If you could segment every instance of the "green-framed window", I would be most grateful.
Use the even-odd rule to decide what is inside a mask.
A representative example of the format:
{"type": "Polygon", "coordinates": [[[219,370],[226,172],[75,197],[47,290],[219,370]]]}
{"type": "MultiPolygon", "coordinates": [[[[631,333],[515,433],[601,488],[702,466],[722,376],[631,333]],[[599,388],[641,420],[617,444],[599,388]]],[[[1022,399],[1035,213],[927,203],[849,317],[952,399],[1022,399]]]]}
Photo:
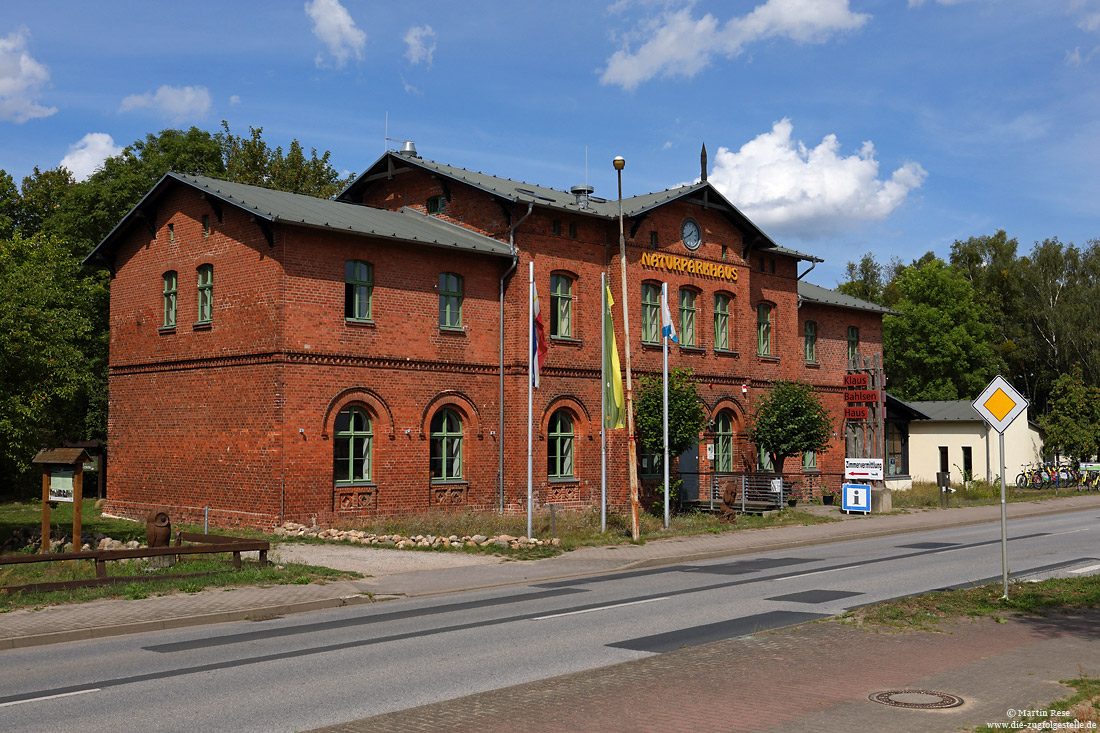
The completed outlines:
{"type": "Polygon", "coordinates": [[[372,460],[373,442],[372,423],[369,416],[362,408],[350,407],[341,411],[337,416],[334,428],[334,481],[338,484],[366,483],[372,481],[372,460]]]}
{"type": "Polygon", "coordinates": [[[663,475],[662,460],[662,454],[653,449],[648,447],[643,443],[639,442],[637,447],[638,453],[638,475],[644,477],[656,477],[663,475]]]}
{"type": "Polygon", "coordinates": [[[439,278],[439,328],[456,329],[462,328],[463,278],[455,273],[440,273],[439,278]]]}
{"type": "Polygon", "coordinates": [[[355,260],[345,261],[345,319],[350,320],[359,320],[368,321],[372,319],[373,282],[373,266],[367,262],[355,260]]]}
{"type": "Polygon", "coordinates": [[[679,292],[679,343],[684,346],[696,346],[696,317],[697,313],[696,300],[697,295],[695,291],[683,287],[679,292]]]}
{"type": "Polygon", "coordinates": [[[212,322],[213,296],[213,264],[202,264],[197,271],[198,306],[197,310],[198,314],[197,322],[205,324],[212,322]]]}
{"type": "Polygon", "coordinates": [[[805,451],[802,455],[802,466],[803,470],[817,470],[817,462],[816,453],[813,451],[805,451]]]}
{"type": "Polygon", "coordinates": [[[772,349],[772,305],[765,303],[761,303],[757,305],[757,328],[758,354],[762,356],[771,356],[773,352],[772,349]]]}
{"type": "Polygon", "coordinates": [[[553,274],[551,278],[550,311],[550,337],[568,338],[572,337],[573,307],[574,298],[572,288],[572,279],[565,275],[553,274]]]}
{"type": "Polygon", "coordinates": [[[859,328],[855,326],[849,326],[847,330],[848,358],[849,360],[853,360],[857,358],[859,351],[859,328]]]}
{"type": "Polygon", "coordinates": [[[816,363],[817,359],[816,354],[817,326],[816,321],[807,320],[804,324],[804,347],[805,361],[811,363],[816,363]]]}
{"type": "Polygon", "coordinates": [[[774,471],[774,467],[770,453],[764,446],[758,446],[758,461],[759,471],[766,472],[774,471]]]}
{"type": "Polygon", "coordinates": [[[714,471],[724,473],[729,473],[733,471],[733,422],[732,415],[727,411],[720,411],[715,420],[715,456],[714,471]]]}
{"type": "Polygon", "coordinates": [[[643,343],[657,344],[660,331],[660,286],[653,283],[642,283],[641,298],[642,307],[641,320],[641,337],[643,343]]]}
{"type": "Polygon", "coordinates": [[[444,196],[438,195],[440,196],[433,196],[427,199],[426,208],[427,213],[431,215],[443,213],[445,211],[446,201],[444,196]]]}
{"type": "Polygon", "coordinates": [[[463,473],[462,459],[463,437],[463,428],[461,416],[449,407],[440,410],[433,416],[430,426],[430,473],[432,481],[448,481],[461,480],[463,473]]]}
{"type": "Polygon", "coordinates": [[[730,350],[730,332],[729,325],[730,297],[723,293],[717,293],[714,297],[714,348],[717,350],[730,350]]]}
{"type": "Polygon", "coordinates": [[[547,463],[548,478],[553,479],[574,478],[574,425],[572,416],[566,410],[557,410],[551,415],[548,432],[547,463]]]}
{"type": "Polygon", "coordinates": [[[169,271],[163,274],[163,327],[175,327],[177,314],[178,277],[176,271],[169,271]]]}

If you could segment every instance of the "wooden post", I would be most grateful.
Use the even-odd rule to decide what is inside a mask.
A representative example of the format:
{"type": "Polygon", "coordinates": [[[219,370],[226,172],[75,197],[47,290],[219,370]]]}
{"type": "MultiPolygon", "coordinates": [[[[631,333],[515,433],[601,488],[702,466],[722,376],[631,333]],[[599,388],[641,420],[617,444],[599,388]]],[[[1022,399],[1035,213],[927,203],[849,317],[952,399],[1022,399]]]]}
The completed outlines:
{"type": "Polygon", "coordinates": [[[83,482],[84,463],[82,460],[74,465],[73,490],[73,516],[72,551],[77,552],[81,551],[82,545],[81,539],[82,529],[82,504],[83,490],[82,486],[83,482]]]}
{"type": "Polygon", "coordinates": [[[41,553],[44,554],[48,553],[50,548],[50,516],[49,493],[50,475],[48,464],[42,464],[42,533],[41,540],[42,544],[41,553]]]}

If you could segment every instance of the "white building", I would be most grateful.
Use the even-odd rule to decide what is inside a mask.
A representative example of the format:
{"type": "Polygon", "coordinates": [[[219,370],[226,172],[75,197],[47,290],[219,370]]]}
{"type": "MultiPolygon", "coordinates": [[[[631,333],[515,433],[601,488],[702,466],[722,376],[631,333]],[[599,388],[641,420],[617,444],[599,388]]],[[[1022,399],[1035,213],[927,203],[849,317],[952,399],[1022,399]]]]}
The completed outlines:
{"type": "MultiPolygon", "coordinates": [[[[975,480],[999,481],[1001,459],[998,434],[979,415],[970,401],[916,401],[908,404],[930,417],[909,423],[909,469],[914,481],[935,483],[937,471],[949,471],[951,483],[963,483],[965,473],[975,480]]],[[[1043,460],[1043,438],[1038,425],[1028,420],[1026,410],[1005,431],[1005,468],[1007,482],[1012,483],[1024,467],[1043,460]]]]}

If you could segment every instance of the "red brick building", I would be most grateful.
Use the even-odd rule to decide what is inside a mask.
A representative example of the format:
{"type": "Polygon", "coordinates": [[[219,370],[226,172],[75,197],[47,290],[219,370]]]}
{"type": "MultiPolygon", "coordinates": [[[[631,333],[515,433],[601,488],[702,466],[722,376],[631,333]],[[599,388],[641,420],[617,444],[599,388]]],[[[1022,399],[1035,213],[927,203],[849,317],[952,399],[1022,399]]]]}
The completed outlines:
{"type": "MultiPolygon", "coordinates": [[[[283,520],[332,522],[341,518],[446,507],[524,511],[526,506],[527,271],[531,261],[551,341],[535,405],[535,504],[597,506],[600,495],[600,281],[604,272],[619,298],[618,202],[595,197],[585,186],[566,192],[459,169],[393,151],[382,157],[333,201],[193,176],[167,174],[87,258],[111,270],[109,446],[112,460],[107,489],[110,510],[135,517],[163,505],[181,519],[209,515],[213,524],[268,527],[283,520]]],[[[658,289],[666,281],[682,342],[670,352],[670,366],[691,367],[699,380],[710,423],[697,451],[684,455],[679,468],[689,477],[757,469],[759,452],[743,435],[755,399],[777,378],[814,383],[833,416],[837,437],[831,450],[806,462],[806,473],[840,474],[844,460],[842,384],[850,353],[881,354],[881,307],[800,281],[819,259],[778,246],[706,181],[624,200],[633,376],[661,371],[658,289]]],[[[609,432],[609,498],[614,508],[627,503],[625,430],[609,432]]],[[[623,349],[622,303],[615,306],[619,348],[623,349]]],[[[642,474],[654,470],[645,456],[642,474]]]]}

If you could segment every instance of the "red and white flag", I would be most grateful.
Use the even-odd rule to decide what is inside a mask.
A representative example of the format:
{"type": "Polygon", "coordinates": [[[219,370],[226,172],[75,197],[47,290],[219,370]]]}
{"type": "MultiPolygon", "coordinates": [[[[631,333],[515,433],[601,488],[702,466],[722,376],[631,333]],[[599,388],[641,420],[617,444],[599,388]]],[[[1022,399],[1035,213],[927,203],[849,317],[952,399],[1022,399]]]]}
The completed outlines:
{"type": "Polygon", "coordinates": [[[536,286],[532,279],[531,286],[531,296],[533,300],[532,308],[531,339],[531,367],[532,383],[534,387],[538,389],[540,372],[548,351],[548,343],[544,323],[542,319],[540,305],[536,286]]]}

